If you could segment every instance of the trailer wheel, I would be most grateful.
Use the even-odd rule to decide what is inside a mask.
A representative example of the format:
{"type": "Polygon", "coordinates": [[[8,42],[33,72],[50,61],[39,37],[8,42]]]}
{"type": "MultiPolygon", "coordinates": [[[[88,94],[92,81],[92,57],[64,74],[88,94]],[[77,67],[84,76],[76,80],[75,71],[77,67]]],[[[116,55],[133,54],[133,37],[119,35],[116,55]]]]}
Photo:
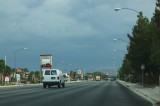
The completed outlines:
{"type": "Polygon", "coordinates": [[[61,88],[61,80],[58,84],[58,88],[61,88]]]}
{"type": "Polygon", "coordinates": [[[43,84],[43,88],[46,88],[46,84],[44,82],[43,84]]]}
{"type": "Polygon", "coordinates": [[[63,89],[65,86],[65,81],[62,85],[63,89]]]}

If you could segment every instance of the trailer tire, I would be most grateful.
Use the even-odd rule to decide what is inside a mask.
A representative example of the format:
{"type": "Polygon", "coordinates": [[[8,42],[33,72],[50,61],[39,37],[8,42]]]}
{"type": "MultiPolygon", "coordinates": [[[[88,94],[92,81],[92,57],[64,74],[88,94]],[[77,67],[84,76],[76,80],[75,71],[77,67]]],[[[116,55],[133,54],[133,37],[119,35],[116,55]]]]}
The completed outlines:
{"type": "Polygon", "coordinates": [[[61,88],[61,80],[58,84],[58,88],[61,88]]]}
{"type": "Polygon", "coordinates": [[[46,88],[46,84],[44,82],[43,84],[43,88],[46,88]]]}
{"type": "Polygon", "coordinates": [[[65,81],[62,85],[63,89],[65,86],[65,81]]]}

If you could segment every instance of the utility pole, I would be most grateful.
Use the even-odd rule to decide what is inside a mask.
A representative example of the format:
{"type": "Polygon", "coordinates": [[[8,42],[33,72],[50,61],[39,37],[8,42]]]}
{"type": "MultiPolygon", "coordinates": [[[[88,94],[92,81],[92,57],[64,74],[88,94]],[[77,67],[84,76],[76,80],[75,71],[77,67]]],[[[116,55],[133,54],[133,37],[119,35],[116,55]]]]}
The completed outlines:
{"type": "Polygon", "coordinates": [[[5,57],[5,67],[6,65],[6,55],[5,57]]]}

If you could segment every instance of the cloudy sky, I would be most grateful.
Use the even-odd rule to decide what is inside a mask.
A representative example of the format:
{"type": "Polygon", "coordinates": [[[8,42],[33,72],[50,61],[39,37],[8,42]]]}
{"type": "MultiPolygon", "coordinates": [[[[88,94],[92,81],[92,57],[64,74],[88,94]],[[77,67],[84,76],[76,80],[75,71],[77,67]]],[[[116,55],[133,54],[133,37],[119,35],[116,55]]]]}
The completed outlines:
{"type": "Polygon", "coordinates": [[[138,11],[143,11],[144,16],[148,17],[149,19],[153,16],[155,5],[156,0],[0,0],[0,59],[7,58],[7,65],[8,65],[14,68],[15,66],[15,56],[14,54],[16,50],[26,47],[29,50],[22,50],[17,53],[17,67],[23,68],[27,68],[30,70],[39,70],[40,64],[40,55],[47,54],[53,54],[53,64],[56,68],[67,69],[74,69],[79,68],[87,70],[96,69],[114,69],[115,66],[120,67],[122,59],[127,52],[126,49],[127,43],[120,40],[118,41],[113,41],[114,38],[122,39],[128,42],[127,33],[131,34],[132,28],[136,23],[137,17],[137,13],[132,11],[126,10],[114,11],[114,8],[118,7],[125,8],[129,8],[134,9],[138,11]],[[122,52],[113,52],[114,49],[121,51],[122,52]]]}

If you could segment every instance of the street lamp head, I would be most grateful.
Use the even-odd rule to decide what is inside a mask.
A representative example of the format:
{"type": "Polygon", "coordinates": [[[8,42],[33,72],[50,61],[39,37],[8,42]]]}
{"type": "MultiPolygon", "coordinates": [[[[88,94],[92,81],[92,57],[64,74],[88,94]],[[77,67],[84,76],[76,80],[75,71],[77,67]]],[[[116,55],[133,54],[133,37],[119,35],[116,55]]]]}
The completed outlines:
{"type": "Polygon", "coordinates": [[[114,8],[115,11],[117,11],[121,10],[121,8],[114,8]]]}
{"type": "Polygon", "coordinates": [[[118,50],[113,50],[115,52],[118,50]]]}
{"type": "Polygon", "coordinates": [[[113,39],[113,41],[117,41],[117,39],[113,39]]]}
{"type": "Polygon", "coordinates": [[[24,50],[27,50],[29,48],[24,48],[24,50]]]}

